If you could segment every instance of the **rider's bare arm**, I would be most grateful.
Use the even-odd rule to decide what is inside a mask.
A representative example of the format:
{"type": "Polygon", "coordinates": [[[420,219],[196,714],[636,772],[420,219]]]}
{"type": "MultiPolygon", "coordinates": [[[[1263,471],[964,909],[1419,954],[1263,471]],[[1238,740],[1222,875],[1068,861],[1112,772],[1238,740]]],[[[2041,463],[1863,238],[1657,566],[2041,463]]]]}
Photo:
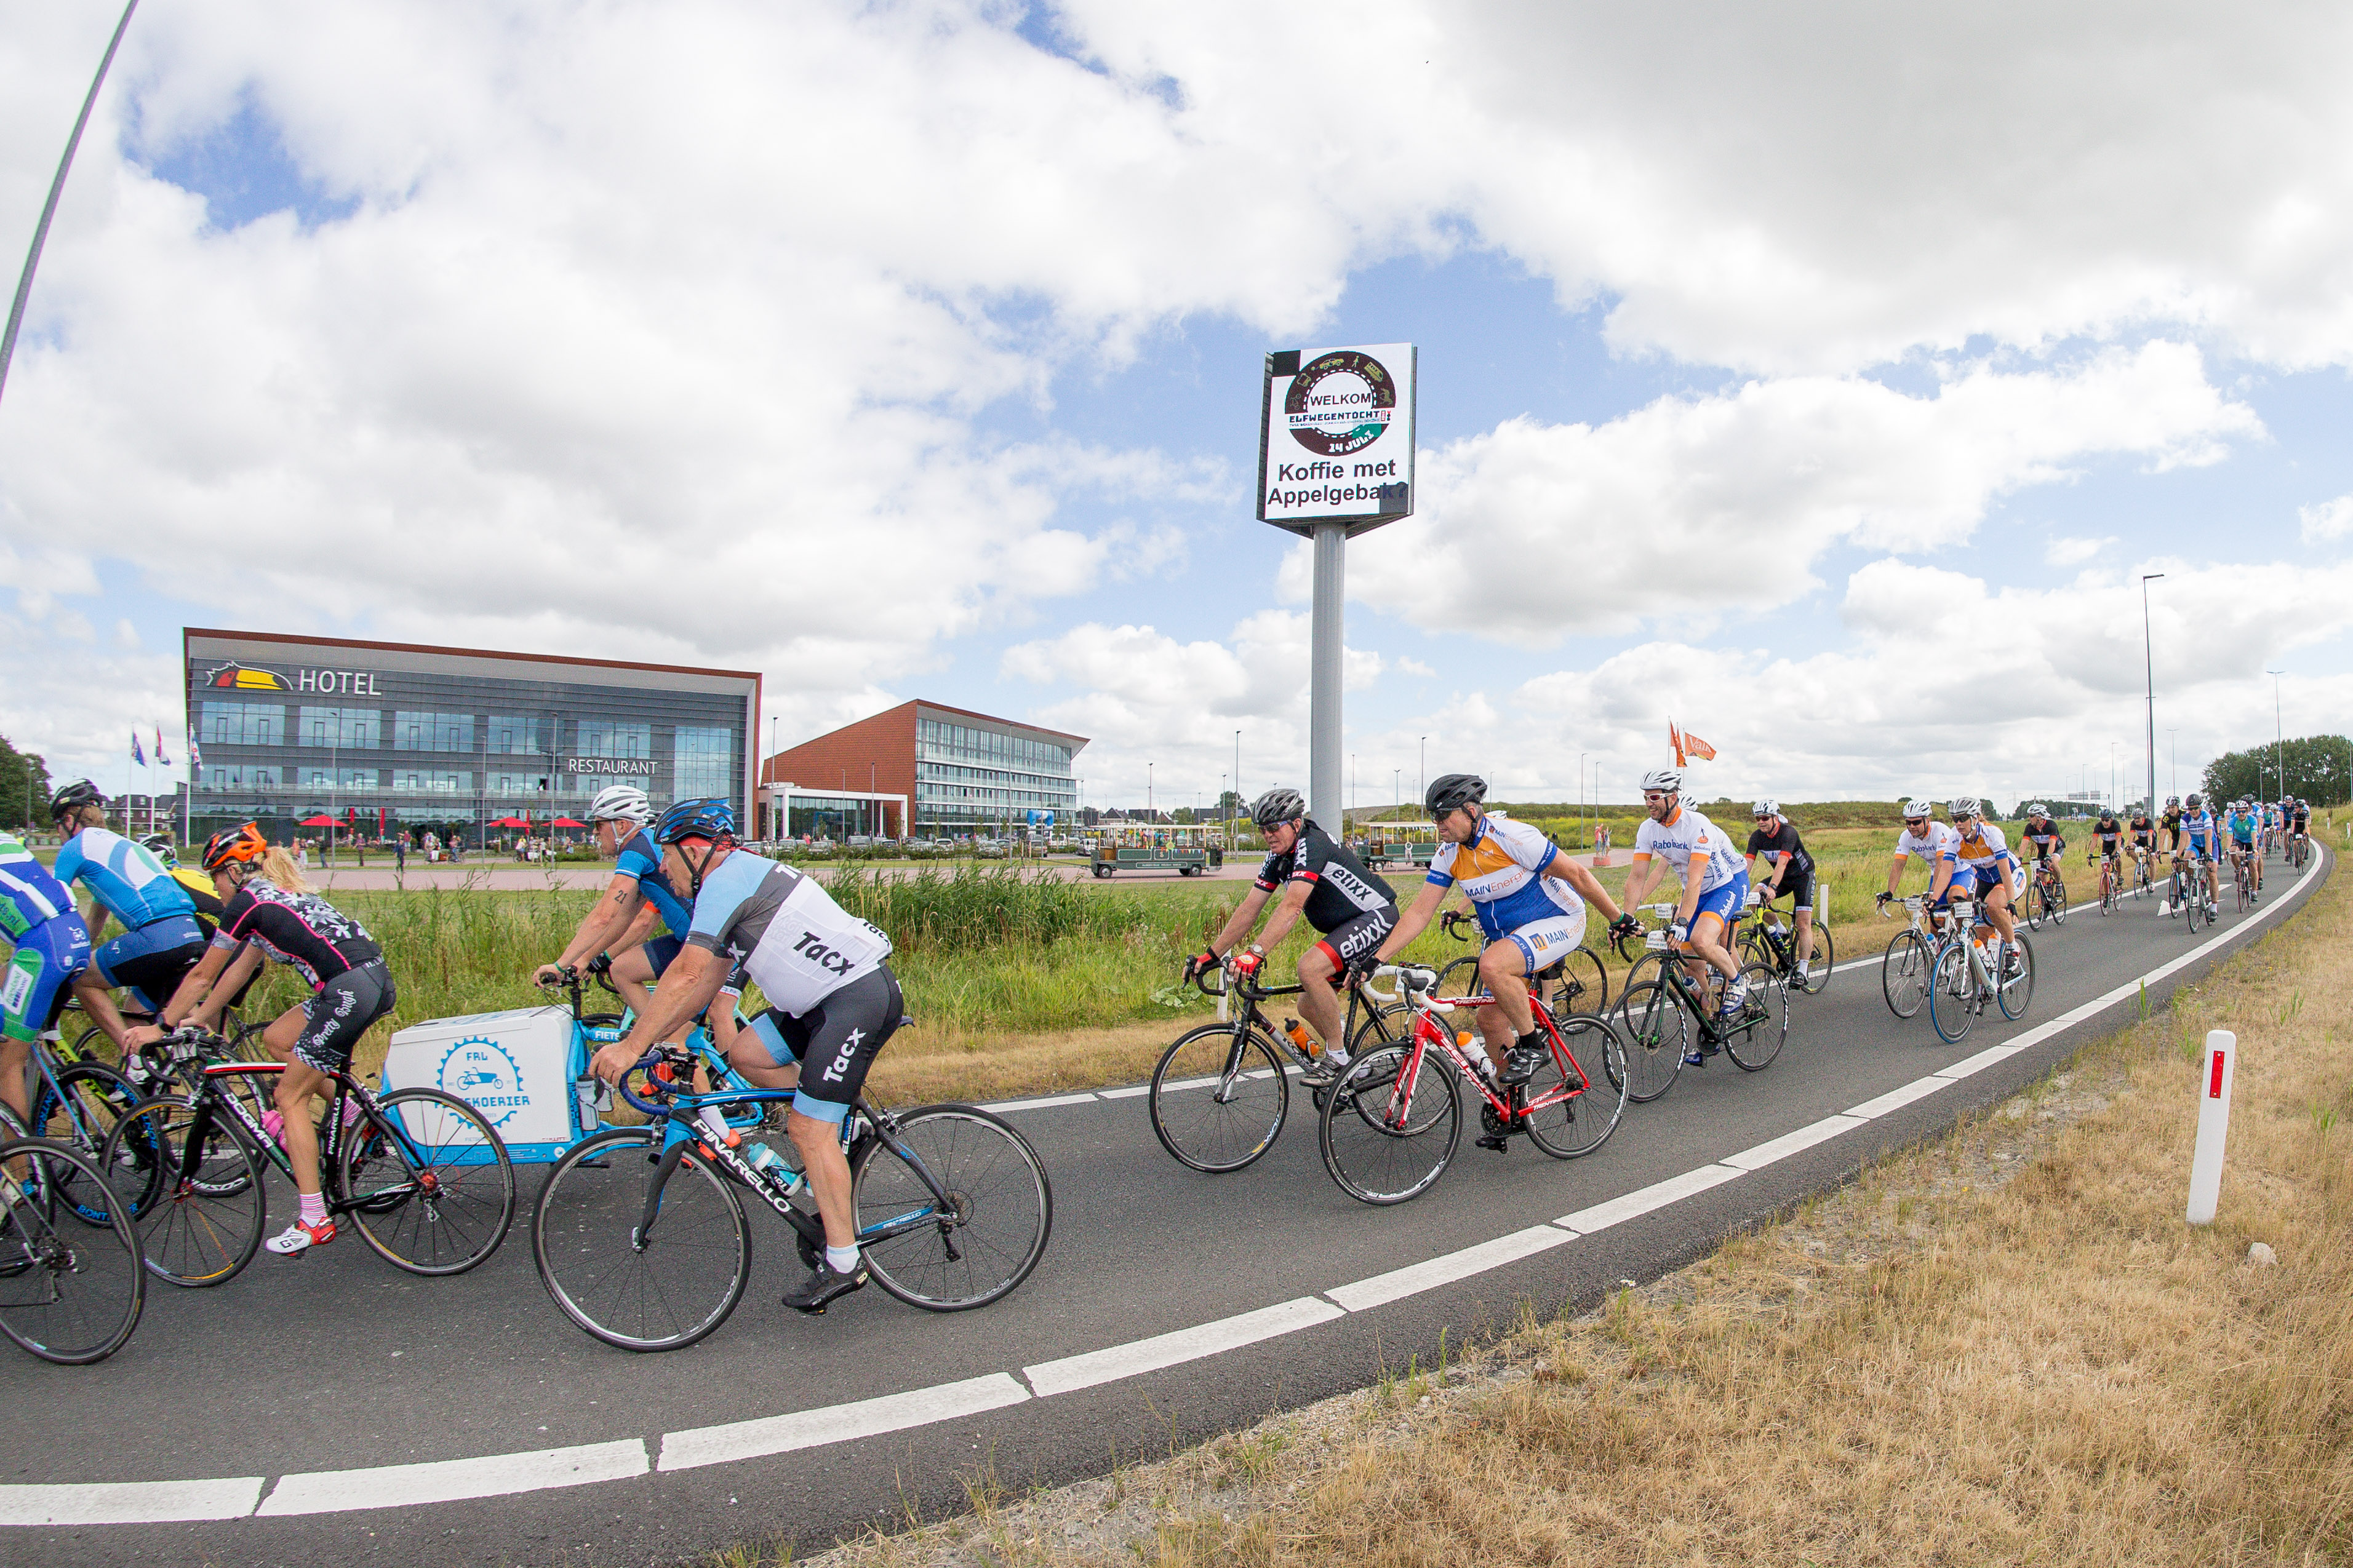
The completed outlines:
{"type": "Polygon", "coordinates": [[[1401,911],[1398,923],[1377,950],[1377,962],[1388,963],[1425,930],[1450,891],[1449,888],[1425,881],[1416,899],[1401,911]]]}
{"type": "Polygon", "coordinates": [[[651,1009],[639,1017],[626,1038],[601,1047],[593,1062],[594,1070],[607,1082],[615,1082],[657,1043],[677,1037],[685,1024],[705,1010],[723,985],[733,965],[708,949],[691,944],[684,947],[661,977],[665,983],[655,992],[651,1009]]]}
{"type": "Polygon", "coordinates": [[[1300,918],[1314,888],[1308,881],[1293,879],[1285,889],[1275,912],[1269,921],[1259,940],[1259,946],[1271,952],[1288,935],[1300,918]]]}

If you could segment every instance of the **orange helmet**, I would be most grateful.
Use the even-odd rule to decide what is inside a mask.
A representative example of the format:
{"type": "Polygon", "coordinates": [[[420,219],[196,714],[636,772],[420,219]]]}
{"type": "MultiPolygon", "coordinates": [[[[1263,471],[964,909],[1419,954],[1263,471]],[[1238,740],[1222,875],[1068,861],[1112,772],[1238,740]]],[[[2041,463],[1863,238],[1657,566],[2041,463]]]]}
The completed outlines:
{"type": "Polygon", "coordinates": [[[206,841],[201,858],[202,867],[207,872],[216,871],[231,863],[259,861],[269,848],[268,843],[255,824],[249,822],[236,828],[216,833],[206,841]]]}

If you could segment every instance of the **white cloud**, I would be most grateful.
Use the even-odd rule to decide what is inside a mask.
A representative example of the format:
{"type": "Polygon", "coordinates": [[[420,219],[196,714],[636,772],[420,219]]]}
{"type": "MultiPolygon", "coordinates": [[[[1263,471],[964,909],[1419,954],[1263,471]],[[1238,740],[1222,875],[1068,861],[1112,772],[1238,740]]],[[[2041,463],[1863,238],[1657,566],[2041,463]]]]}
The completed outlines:
{"type": "Polygon", "coordinates": [[[2343,537],[2353,531],[2353,494],[2338,497],[2319,505],[2299,508],[2300,540],[2306,544],[2324,542],[2343,537]]]}
{"type": "Polygon", "coordinates": [[[1434,678],[1438,673],[1435,668],[1420,660],[1410,658],[1398,658],[1394,662],[1394,667],[1398,673],[1422,679],[1434,678]]]}
{"type": "Polygon", "coordinates": [[[2045,563],[2059,569],[2082,565],[2092,561],[2120,542],[2115,535],[2098,538],[2074,537],[2057,537],[2050,541],[2044,553],[2045,563]]]}

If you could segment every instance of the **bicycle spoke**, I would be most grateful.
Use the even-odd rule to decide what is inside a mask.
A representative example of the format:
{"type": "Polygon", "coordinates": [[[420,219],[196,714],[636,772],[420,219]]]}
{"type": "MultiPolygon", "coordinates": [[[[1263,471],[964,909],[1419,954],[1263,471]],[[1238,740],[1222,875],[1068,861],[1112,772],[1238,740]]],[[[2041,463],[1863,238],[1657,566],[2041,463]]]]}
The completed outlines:
{"type": "Polygon", "coordinates": [[[899,1116],[892,1141],[870,1145],[856,1173],[855,1218],[876,1282],[902,1301],[932,1310],[959,1310],[987,1305],[1020,1285],[1041,1257],[1051,1229],[1051,1192],[1042,1163],[1025,1139],[999,1117],[968,1105],[923,1108],[899,1116]],[[912,1214],[924,1220],[870,1242],[871,1231],[912,1214]],[[933,1185],[946,1194],[944,1206],[933,1185]]]}
{"type": "Polygon", "coordinates": [[[597,1135],[573,1147],[553,1166],[533,1206],[531,1225],[534,1262],[552,1300],[577,1326],[607,1343],[638,1352],[672,1349],[693,1343],[723,1324],[740,1299],[750,1275],[750,1236],[744,1206],[725,1180],[691,1150],[685,1151],[661,1189],[657,1219],[639,1247],[635,1233],[646,1207],[647,1185],[659,1169],[644,1156],[657,1145],[653,1128],[627,1128],[597,1135]]]}

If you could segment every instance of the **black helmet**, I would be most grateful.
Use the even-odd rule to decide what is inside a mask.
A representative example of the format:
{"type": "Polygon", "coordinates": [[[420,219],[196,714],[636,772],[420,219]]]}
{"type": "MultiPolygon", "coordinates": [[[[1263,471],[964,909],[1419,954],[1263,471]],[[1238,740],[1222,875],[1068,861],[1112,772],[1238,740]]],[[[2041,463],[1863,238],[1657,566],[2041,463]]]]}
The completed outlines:
{"type": "Polygon", "coordinates": [[[1253,823],[1263,833],[1277,825],[1298,821],[1307,815],[1307,803],[1297,790],[1285,786],[1277,786],[1263,793],[1251,805],[1250,814],[1253,823]]]}
{"type": "Polygon", "coordinates": [[[85,805],[102,804],[102,796],[95,784],[87,778],[66,784],[58,789],[52,795],[49,805],[50,818],[53,823],[85,805]]]}
{"type": "Polygon", "coordinates": [[[1475,775],[1465,773],[1448,773],[1431,782],[1425,794],[1425,806],[1433,821],[1440,819],[1456,809],[1482,802],[1486,790],[1486,782],[1475,775]]]}

